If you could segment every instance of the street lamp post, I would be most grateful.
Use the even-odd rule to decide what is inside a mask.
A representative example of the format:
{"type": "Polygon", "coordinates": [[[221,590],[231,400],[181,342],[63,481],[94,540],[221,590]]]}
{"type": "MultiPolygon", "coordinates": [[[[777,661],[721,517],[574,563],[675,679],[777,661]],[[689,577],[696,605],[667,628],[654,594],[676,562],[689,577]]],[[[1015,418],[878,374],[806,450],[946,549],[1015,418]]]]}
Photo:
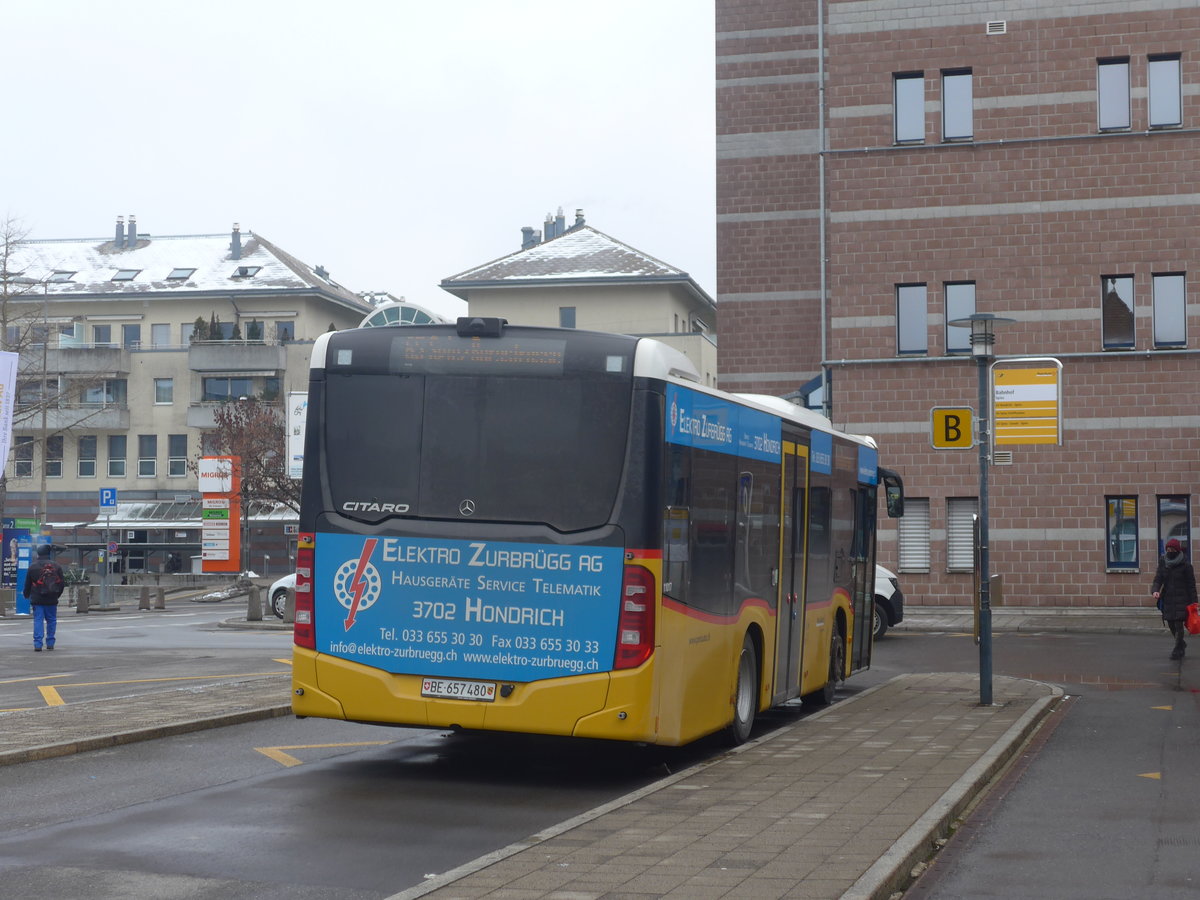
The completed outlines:
{"type": "Polygon", "coordinates": [[[994,328],[996,324],[1010,323],[1014,320],[976,312],[968,317],[957,319],[947,323],[953,326],[971,328],[970,343],[972,354],[977,363],[978,380],[979,516],[979,634],[980,660],[980,706],[990,706],[993,702],[992,679],[992,639],[990,593],[988,470],[991,460],[991,418],[988,391],[988,367],[994,351],[994,328]]]}

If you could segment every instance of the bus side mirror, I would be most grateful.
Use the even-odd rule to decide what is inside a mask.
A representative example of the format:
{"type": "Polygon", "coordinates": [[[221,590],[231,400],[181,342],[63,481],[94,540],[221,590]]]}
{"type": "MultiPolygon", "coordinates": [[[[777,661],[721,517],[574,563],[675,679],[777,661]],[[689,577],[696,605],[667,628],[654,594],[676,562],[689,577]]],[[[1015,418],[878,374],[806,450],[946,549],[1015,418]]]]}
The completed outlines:
{"type": "Polygon", "coordinates": [[[903,480],[898,474],[890,470],[879,469],[879,480],[883,484],[888,518],[901,518],[904,514],[904,497],[903,480]]]}

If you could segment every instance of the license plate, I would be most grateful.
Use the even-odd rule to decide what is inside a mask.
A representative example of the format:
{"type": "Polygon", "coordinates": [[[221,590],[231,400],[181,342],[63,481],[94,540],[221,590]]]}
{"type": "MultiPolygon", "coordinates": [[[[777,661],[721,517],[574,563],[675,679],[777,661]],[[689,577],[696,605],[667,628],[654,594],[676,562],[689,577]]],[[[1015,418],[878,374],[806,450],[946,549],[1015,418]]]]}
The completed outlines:
{"type": "Polygon", "coordinates": [[[491,702],[495,700],[496,692],[496,683],[471,681],[425,678],[422,682],[422,696],[455,699],[491,702]]]}

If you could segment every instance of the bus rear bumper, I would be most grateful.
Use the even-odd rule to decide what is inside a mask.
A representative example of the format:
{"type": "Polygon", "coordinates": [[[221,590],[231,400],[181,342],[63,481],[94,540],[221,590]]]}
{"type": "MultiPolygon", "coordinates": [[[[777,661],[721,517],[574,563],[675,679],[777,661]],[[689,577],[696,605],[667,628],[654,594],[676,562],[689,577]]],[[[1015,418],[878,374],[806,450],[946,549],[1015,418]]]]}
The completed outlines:
{"type": "Polygon", "coordinates": [[[655,721],[644,698],[651,696],[652,663],[628,672],[585,674],[528,683],[514,683],[506,697],[504,681],[492,702],[421,697],[422,676],[395,674],[295,646],[293,650],[292,707],[296,715],[395,725],[441,728],[457,728],[649,742],[656,742],[655,721]]]}

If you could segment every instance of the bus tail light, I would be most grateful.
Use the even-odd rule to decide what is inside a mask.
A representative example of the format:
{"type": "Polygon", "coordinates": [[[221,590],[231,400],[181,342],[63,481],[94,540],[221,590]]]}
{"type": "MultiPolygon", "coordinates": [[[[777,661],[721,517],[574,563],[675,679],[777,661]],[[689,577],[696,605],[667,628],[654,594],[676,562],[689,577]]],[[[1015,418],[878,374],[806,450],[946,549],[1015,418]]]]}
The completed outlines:
{"type": "Polygon", "coordinates": [[[653,574],[643,566],[625,565],[621,593],[621,606],[618,623],[617,646],[614,662],[614,669],[636,668],[645,662],[653,653],[655,636],[654,631],[656,603],[656,584],[653,574]]]}
{"type": "Polygon", "coordinates": [[[297,545],[294,628],[294,645],[315,651],[314,602],[313,581],[315,557],[315,536],[311,533],[298,534],[297,545]]]}

